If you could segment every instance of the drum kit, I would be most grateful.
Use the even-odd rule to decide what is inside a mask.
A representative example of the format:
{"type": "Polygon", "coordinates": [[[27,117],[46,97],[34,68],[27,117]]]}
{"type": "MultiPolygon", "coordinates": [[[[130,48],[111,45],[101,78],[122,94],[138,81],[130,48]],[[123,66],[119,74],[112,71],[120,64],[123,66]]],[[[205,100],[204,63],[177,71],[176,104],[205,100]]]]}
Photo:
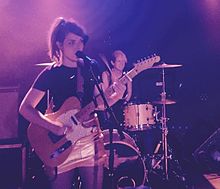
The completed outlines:
{"type": "MultiPolygon", "coordinates": [[[[161,116],[159,119],[159,112],[156,107],[150,103],[142,104],[136,104],[132,103],[125,106],[123,111],[124,113],[124,131],[125,139],[121,141],[116,129],[113,132],[114,158],[114,182],[115,184],[113,188],[122,188],[126,186],[130,186],[135,187],[143,185],[145,183],[149,182],[148,177],[149,169],[154,170],[160,167],[162,170],[162,177],[165,181],[169,179],[169,162],[172,158],[172,154],[168,148],[169,147],[167,139],[168,134],[168,130],[167,123],[168,119],[166,113],[166,106],[171,105],[177,102],[166,98],[166,90],[165,73],[165,69],[181,67],[183,65],[175,64],[169,64],[164,63],[152,67],[151,69],[162,69],[162,80],[160,85],[162,88],[161,95],[160,93],[161,99],[158,101],[152,101],[153,104],[161,106],[161,116]],[[155,146],[154,154],[150,156],[151,160],[151,167],[147,167],[145,161],[147,158],[141,155],[140,148],[136,143],[135,139],[130,133],[135,133],[145,131],[150,129],[156,125],[158,123],[160,129],[161,137],[161,141],[155,146]],[[157,156],[158,152],[160,154],[157,156]]],[[[103,133],[104,135],[105,149],[108,156],[109,152],[109,134],[108,130],[104,130],[103,133]]],[[[108,165],[104,166],[108,169],[108,165]]]]}

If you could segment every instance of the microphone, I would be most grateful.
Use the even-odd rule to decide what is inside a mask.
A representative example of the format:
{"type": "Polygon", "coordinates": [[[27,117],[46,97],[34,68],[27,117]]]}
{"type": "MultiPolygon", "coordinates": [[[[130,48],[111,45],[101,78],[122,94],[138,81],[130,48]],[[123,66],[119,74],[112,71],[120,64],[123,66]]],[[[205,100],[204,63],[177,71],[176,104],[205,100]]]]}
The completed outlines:
{"type": "Polygon", "coordinates": [[[95,74],[97,78],[97,80],[100,84],[101,80],[101,71],[100,64],[95,60],[86,55],[81,51],[77,51],[75,54],[78,58],[82,58],[86,64],[87,64],[90,69],[90,72],[93,72],[94,76],[95,74]]]}
{"type": "Polygon", "coordinates": [[[78,51],[75,53],[78,58],[81,58],[85,61],[87,61],[91,63],[92,65],[97,64],[97,61],[93,59],[92,60],[89,56],[85,55],[82,51],[78,51]]]}

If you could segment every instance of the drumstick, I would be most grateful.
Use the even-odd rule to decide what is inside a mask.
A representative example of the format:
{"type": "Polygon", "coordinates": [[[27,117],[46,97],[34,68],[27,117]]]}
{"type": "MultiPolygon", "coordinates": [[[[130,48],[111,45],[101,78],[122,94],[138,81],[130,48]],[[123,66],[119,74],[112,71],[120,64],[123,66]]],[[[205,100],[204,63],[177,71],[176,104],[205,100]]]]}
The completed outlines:
{"type": "Polygon", "coordinates": [[[104,63],[108,69],[111,74],[112,74],[112,71],[110,67],[107,59],[105,55],[103,54],[99,54],[99,55],[101,59],[104,63]]]}

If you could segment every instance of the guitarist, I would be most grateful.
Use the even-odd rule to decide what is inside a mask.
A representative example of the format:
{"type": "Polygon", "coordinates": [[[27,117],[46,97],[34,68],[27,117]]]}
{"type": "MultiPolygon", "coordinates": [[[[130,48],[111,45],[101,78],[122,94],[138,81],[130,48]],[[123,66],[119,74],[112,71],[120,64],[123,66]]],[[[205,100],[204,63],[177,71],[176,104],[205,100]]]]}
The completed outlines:
{"type": "MultiPolygon", "coordinates": [[[[49,53],[51,60],[55,62],[53,65],[46,68],[40,73],[24,98],[21,104],[19,111],[27,120],[36,125],[36,127],[41,127],[56,135],[66,135],[74,131],[70,125],[54,120],[50,119],[37,109],[37,106],[49,90],[53,100],[53,106],[52,110],[55,112],[59,112],[66,100],[71,97],[76,96],[82,108],[84,106],[89,102],[93,100],[94,94],[93,96],[94,87],[85,70],[87,70],[82,60],[80,61],[75,54],[78,51],[83,51],[88,38],[84,30],[76,23],[72,20],[68,20],[61,18],[57,18],[54,22],[50,30],[48,43],[49,49],[49,53]]],[[[73,183],[72,178],[76,171],[79,173],[82,183],[83,189],[102,189],[103,171],[103,166],[105,159],[104,147],[101,133],[97,122],[95,130],[91,128],[91,134],[85,137],[81,140],[77,141],[67,159],[57,167],[57,175],[55,180],[50,183],[52,189],[71,189],[73,183]]],[[[117,94],[124,94],[124,88],[115,86],[115,90],[117,94]]],[[[123,95],[116,95],[118,99],[123,95]]],[[[43,149],[45,144],[41,143],[43,149]]],[[[39,138],[39,143],[41,142],[41,138],[39,138]]]]}
{"type": "MultiPolygon", "coordinates": [[[[119,50],[115,50],[112,54],[111,59],[109,62],[106,57],[100,53],[100,57],[106,66],[107,69],[102,73],[102,82],[100,85],[101,87],[104,91],[110,86],[116,82],[123,76],[125,67],[127,63],[127,57],[123,51],[119,50]]],[[[121,100],[115,103],[112,107],[112,109],[116,117],[119,124],[123,124],[123,108],[124,104],[128,102],[130,99],[132,95],[132,82],[128,82],[126,85],[126,89],[121,100]]],[[[109,128],[105,125],[107,125],[104,120],[107,120],[109,116],[108,115],[106,111],[99,111],[98,114],[101,126],[102,129],[106,129],[109,128]]]]}

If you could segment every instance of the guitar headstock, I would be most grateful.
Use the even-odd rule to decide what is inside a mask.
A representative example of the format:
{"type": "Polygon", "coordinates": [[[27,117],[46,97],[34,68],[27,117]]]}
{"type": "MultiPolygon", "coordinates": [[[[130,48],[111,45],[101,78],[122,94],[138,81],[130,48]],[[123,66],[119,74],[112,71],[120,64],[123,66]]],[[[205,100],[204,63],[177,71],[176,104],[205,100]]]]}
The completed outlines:
{"type": "Polygon", "coordinates": [[[160,56],[158,56],[154,54],[154,55],[148,57],[137,61],[138,62],[134,64],[135,69],[139,72],[143,71],[143,70],[151,68],[154,64],[160,61],[160,56]]]}

